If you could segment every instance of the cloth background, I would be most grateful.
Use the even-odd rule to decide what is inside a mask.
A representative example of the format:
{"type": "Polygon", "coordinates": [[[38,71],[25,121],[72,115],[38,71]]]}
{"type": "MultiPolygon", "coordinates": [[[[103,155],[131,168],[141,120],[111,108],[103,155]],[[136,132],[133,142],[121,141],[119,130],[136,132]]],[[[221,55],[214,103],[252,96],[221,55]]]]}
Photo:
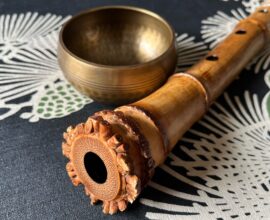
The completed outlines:
{"type": "MultiPolygon", "coordinates": [[[[256,61],[258,65],[252,64],[249,69],[243,70],[241,77],[234,82],[202,121],[194,126],[177,146],[164,165],[157,170],[152,182],[135,202],[125,212],[112,216],[103,215],[101,205],[91,206],[81,187],[73,187],[65,170],[66,160],[62,155],[61,148],[62,134],[69,125],[73,125],[86,120],[88,116],[97,111],[112,107],[93,102],[84,97],[84,103],[77,109],[62,113],[61,117],[42,115],[34,112],[35,103],[39,96],[28,105],[0,120],[0,219],[146,219],[228,219],[233,218],[244,219],[249,218],[253,219],[270,218],[269,167],[270,157],[269,138],[269,89],[268,54],[270,50],[266,48],[264,52],[256,61]],[[212,159],[215,154],[218,160],[212,159]],[[226,126],[222,121],[229,122],[226,126]]],[[[153,0],[145,1],[101,0],[97,1],[65,0],[44,1],[40,0],[0,0],[0,13],[3,19],[12,14],[31,13],[38,12],[38,16],[48,14],[65,17],[91,7],[114,4],[139,6],[156,12],[168,20],[178,34],[179,57],[178,66],[182,69],[199,59],[217,41],[228,34],[239,19],[247,15],[259,1],[184,0],[178,1],[153,0]],[[183,51],[190,51],[188,58],[183,51]]],[[[24,66],[29,62],[29,69],[40,70],[36,61],[35,66],[33,60],[47,60],[37,53],[33,59],[25,53],[20,57],[13,47],[15,55],[10,57],[1,54],[0,79],[0,114],[5,114],[10,109],[14,109],[34,94],[43,94],[49,87],[53,89],[54,81],[48,86],[38,87],[37,91],[14,100],[10,103],[2,96],[8,91],[3,76],[18,66],[24,66]]],[[[17,36],[19,40],[26,41],[26,47],[32,48],[29,53],[33,54],[40,47],[46,49],[46,37],[41,41],[33,33],[23,39],[14,34],[11,44],[17,36]]],[[[10,38],[4,36],[5,25],[0,20],[0,52],[2,52],[10,38]]],[[[57,74],[62,74],[55,66],[57,74]]],[[[59,75],[60,81],[64,79],[59,75]]]]}

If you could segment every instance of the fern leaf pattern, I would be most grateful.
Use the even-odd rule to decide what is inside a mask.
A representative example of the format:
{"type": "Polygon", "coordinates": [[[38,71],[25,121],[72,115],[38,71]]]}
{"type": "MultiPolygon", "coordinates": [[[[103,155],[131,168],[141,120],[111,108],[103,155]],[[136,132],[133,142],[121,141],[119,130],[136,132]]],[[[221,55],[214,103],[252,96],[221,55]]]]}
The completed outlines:
{"type": "Polygon", "coordinates": [[[19,112],[26,107],[31,107],[30,112],[22,112],[19,117],[30,120],[28,122],[37,122],[40,118],[45,119],[57,118],[65,116],[81,109],[87,104],[93,101],[89,98],[84,96],[75,91],[65,79],[58,65],[56,56],[57,44],[59,30],[64,22],[68,20],[70,16],[64,17],[51,14],[40,15],[36,12],[33,13],[29,12],[24,14],[0,15],[0,59],[3,63],[0,63],[0,107],[4,110],[0,117],[0,121],[19,112]],[[52,92],[52,88],[56,89],[52,92]],[[56,88],[61,88],[61,91],[56,88]]]}
{"type": "Polygon", "coordinates": [[[270,164],[270,150],[269,146],[270,138],[270,120],[269,115],[264,115],[257,94],[251,95],[247,90],[242,97],[243,101],[237,96],[231,99],[228,94],[223,95],[227,106],[226,108],[218,103],[215,103],[208,113],[199,123],[204,129],[192,129],[186,134],[177,150],[169,156],[170,160],[169,164],[164,164],[161,168],[165,173],[178,181],[180,185],[188,184],[196,190],[197,194],[189,194],[184,191],[175,190],[171,188],[153,181],[151,182],[150,186],[159,191],[179,200],[189,200],[192,202],[190,206],[183,206],[167,202],[154,201],[146,198],[141,199],[141,203],[162,210],[161,212],[147,212],[146,216],[151,219],[231,219],[237,217],[241,219],[261,219],[269,217],[270,203],[269,204],[270,176],[269,166],[270,164]],[[185,160],[181,158],[180,154],[186,154],[191,160],[185,160]],[[185,174],[176,171],[179,168],[186,170],[185,174]],[[164,211],[170,214],[162,214],[164,211]]]}

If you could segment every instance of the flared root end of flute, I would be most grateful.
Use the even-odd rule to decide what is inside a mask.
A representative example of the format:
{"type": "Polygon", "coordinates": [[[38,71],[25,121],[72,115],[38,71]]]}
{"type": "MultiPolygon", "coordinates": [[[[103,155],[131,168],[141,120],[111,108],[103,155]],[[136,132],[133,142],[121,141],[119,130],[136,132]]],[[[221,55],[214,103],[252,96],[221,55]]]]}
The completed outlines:
{"type": "Polygon", "coordinates": [[[127,208],[127,202],[132,203],[137,197],[152,175],[154,168],[154,164],[149,152],[146,149],[147,142],[141,134],[132,119],[127,118],[121,112],[109,111],[100,111],[90,118],[84,123],[79,124],[75,127],[69,127],[64,134],[64,141],[62,144],[62,149],[63,153],[69,160],[66,167],[67,172],[73,184],[76,186],[83,184],[85,188],[85,194],[91,198],[91,205],[101,200],[103,203],[103,212],[106,214],[115,214],[118,210],[123,211],[127,208]]]}

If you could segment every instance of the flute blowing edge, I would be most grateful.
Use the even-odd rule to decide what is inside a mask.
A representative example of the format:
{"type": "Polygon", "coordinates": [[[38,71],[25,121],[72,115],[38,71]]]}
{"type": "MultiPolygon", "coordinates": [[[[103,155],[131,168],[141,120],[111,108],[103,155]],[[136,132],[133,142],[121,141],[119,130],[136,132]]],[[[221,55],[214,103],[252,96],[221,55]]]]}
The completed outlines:
{"type": "Polygon", "coordinates": [[[103,201],[103,213],[113,214],[119,210],[124,211],[127,206],[127,202],[133,202],[152,176],[155,167],[161,164],[181,136],[199,119],[203,116],[209,106],[235,78],[240,71],[256,53],[260,51],[269,39],[270,14],[268,5],[259,7],[251,16],[239,23],[231,34],[203,59],[184,73],[178,73],[171,76],[165,85],[147,97],[130,105],[122,106],[112,111],[101,111],[88,118],[87,123],[82,123],[73,128],[69,127],[64,135],[65,141],[62,146],[63,154],[70,160],[67,166],[67,171],[74,185],[83,184],[87,195],[91,198],[91,202],[94,203],[99,200],[103,201]],[[94,152],[103,162],[107,171],[107,177],[104,183],[97,183],[89,176],[84,164],[84,158],[87,152],[94,152]]]}

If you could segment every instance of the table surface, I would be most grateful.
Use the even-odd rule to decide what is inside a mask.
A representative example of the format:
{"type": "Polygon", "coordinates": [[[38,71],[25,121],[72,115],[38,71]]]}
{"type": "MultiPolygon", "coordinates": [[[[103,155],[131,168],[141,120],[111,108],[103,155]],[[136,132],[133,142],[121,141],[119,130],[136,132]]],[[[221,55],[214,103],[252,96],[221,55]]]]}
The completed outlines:
{"type": "Polygon", "coordinates": [[[157,169],[154,178],[135,203],[129,206],[128,211],[112,216],[103,216],[101,205],[91,206],[81,187],[73,187],[65,170],[66,159],[62,155],[61,149],[62,135],[67,126],[84,121],[94,112],[111,107],[96,103],[75,91],[64,78],[57,64],[56,54],[57,36],[59,28],[72,15],[82,10],[96,6],[113,4],[132,5],[147,8],[165,17],[172,25],[178,34],[177,40],[178,52],[178,70],[183,70],[202,57],[205,53],[230,32],[238,21],[248,15],[260,1],[256,0],[187,0],[177,1],[153,0],[145,1],[101,0],[97,1],[69,0],[40,1],[34,0],[0,0],[0,168],[0,219],[145,219],[228,219],[232,218],[245,219],[269,219],[270,215],[270,150],[269,146],[270,136],[270,73],[269,69],[270,55],[269,46],[244,69],[241,74],[211,108],[205,117],[188,131],[169,156],[164,165],[157,169]]]}

